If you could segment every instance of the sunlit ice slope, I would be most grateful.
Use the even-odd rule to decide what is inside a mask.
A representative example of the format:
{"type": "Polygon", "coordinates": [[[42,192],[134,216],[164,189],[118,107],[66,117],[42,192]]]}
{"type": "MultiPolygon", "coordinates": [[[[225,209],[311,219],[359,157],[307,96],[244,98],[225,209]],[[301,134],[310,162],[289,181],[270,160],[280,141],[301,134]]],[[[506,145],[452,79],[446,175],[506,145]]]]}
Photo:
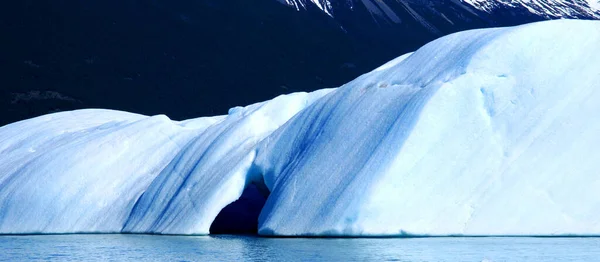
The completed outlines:
{"type": "Polygon", "coordinates": [[[260,150],[278,153],[261,155],[258,162],[263,168],[266,184],[273,190],[261,215],[260,233],[272,235],[529,235],[599,234],[600,219],[596,214],[600,210],[599,137],[600,120],[596,113],[600,108],[600,56],[591,50],[600,45],[600,22],[559,21],[533,24],[519,27],[469,31],[448,36],[427,45],[411,55],[400,58],[344,86],[305,110],[273,134],[260,150]]]}
{"type": "Polygon", "coordinates": [[[561,20],[514,27],[466,31],[444,37],[430,43],[413,53],[402,56],[339,88],[281,96],[269,101],[231,110],[229,115],[175,122],[164,116],[151,117],[106,110],[87,110],[52,114],[0,127],[0,233],[42,233],[121,232],[175,234],[207,234],[213,220],[223,208],[241,196],[245,187],[254,184],[269,196],[258,220],[258,233],[264,235],[295,236],[505,235],[600,235],[600,161],[600,135],[600,56],[596,50],[600,43],[600,22],[561,20]]]}

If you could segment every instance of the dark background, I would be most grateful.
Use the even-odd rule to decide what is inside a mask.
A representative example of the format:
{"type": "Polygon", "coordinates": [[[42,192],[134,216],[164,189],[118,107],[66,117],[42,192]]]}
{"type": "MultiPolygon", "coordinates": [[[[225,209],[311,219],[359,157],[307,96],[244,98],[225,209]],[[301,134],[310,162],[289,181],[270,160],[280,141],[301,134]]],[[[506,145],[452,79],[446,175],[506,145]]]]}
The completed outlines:
{"type": "Polygon", "coordinates": [[[440,36],[465,29],[518,24],[545,19],[533,16],[522,10],[499,10],[492,14],[481,13],[451,1],[442,0],[412,4],[412,8],[433,25],[434,30],[419,22],[398,2],[390,4],[403,22],[399,24],[376,18],[358,5],[353,11],[340,8],[333,19],[315,8],[300,12],[272,0],[59,0],[22,0],[4,3],[0,13],[0,125],[52,112],[82,108],[103,108],[123,110],[150,115],[166,114],[173,119],[180,120],[208,115],[225,114],[230,107],[264,101],[280,94],[339,86],[393,58],[410,51],[440,36]],[[442,12],[452,23],[441,17],[442,12]]]}

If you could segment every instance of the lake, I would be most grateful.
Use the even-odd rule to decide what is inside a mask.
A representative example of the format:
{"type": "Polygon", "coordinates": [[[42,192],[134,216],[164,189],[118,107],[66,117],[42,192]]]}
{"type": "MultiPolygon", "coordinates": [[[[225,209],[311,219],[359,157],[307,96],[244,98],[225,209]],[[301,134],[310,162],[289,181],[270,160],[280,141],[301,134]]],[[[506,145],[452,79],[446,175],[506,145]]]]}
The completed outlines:
{"type": "Polygon", "coordinates": [[[358,239],[346,238],[340,239],[296,238],[266,238],[251,236],[223,235],[204,236],[117,235],[52,235],[0,236],[0,261],[21,261],[25,260],[40,261],[363,261],[367,260],[388,261],[548,261],[595,261],[600,259],[600,238],[536,238],[532,237],[514,238],[510,237],[450,238],[374,238],[358,239]]]}

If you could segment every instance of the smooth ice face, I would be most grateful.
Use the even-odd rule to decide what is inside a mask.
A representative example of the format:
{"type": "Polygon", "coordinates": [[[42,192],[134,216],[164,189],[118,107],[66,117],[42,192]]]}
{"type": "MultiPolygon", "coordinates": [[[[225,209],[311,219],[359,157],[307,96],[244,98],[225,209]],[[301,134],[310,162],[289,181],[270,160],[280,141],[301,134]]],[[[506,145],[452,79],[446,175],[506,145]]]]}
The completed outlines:
{"type": "Polygon", "coordinates": [[[231,110],[228,116],[194,119],[181,122],[170,121],[166,116],[150,117],[108,110],[83,110],[52,114],[0,127],[0,233],[66,233],[89,232],[130,232],[192,234],[208,234],[210,225],[221,209],[238,198],[246,184],[254,180],[262,180],[251,175],[250,167],[253,161],[255,144],[313,101],[332,90],[320,90],[310,94],[299,93],[278,97],[269,101],[231,110]]]}
{"type": "Polygon", "coordinates": [[[600,22],[562,20],[515,27],[467,31],[439,39],[410,54],[401,57],[337,89],[281,96],[267,102],[230,110],[230,115],[176,122],[162,116],[149,117],[106,110],[86,110],[53,114],[20,122],[0,128],[0,233],[130,232],[178,234],[207,234],[210,225],[221,209],[238,198],[251,182],[271,192],[259,218],[259,233],[265,235],[303,236],[482,235],[600,235],[600,182],[599,171],[600,121],[600,54],[595,51],[600,44],[600,22]]]}
{"type": "Polygon", "coordinates": [[[107,110],[82,110],[48,115],[6,126],[0,129],[0,233],[36,233],[43,232],[54,233],[77,232],[119,232],[136,200],[154,178],[189,140],[197,135],[196,131],[177,125],[164,116],[149,117],[107,110]]]}
{"type": "Polygon", "coordinates": [[[253,164],[256,154],[256,145],[299,111],[331,90],[321,90],[309,94],[299,93],[278,97],[272,100],[243,108],[230,109],[230,114],[221,122],[208,128],[201,134],[193,138],[173,160],[154,180],[137,202],[123,228],[125,232],[145,233],[208,234],[210,226],[214,219],[223,208],[240,197],[245,187],[252,182],[262,184],[262,178],[255,170],[253,164]]]}
{"type": "Polygon", "coordinates": [[[589,51],[600,44],[600,22],[562,21],[535,24],[513,28],[469,31],[452,35],[430,43],[408,57],[347,84],[303,111],[272,135],[261,151],[277,153],[258,156],[258,166],[263,167],[266,184],[273,190],[261,215],[260,234],[277,235],[522,235],[599,234],[600,220],[596,215],[600,208],[600,178],[597,173],[600,120],[596,113],[600,108],[600,55],[589,51]]]}

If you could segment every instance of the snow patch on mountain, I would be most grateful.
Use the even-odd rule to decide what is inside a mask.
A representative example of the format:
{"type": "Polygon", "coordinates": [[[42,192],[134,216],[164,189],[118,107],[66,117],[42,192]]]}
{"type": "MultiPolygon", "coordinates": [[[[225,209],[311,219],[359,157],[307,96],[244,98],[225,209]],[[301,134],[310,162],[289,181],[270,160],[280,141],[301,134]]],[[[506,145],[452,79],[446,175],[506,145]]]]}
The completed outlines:
{"type": "Polygon", "coordinates": [[[278,0],[278,1],[290,6],[294,7],[299,11],[307,8],[307,5],[311,4],[315,6],[320,9],[328,15],[333,17],[331,2],[328,0],[278,0]]]}
{"type": "MultiPolygon", "coordinates": [[[[600,1],[596,0],[461,0],[452,2],[462,4],[466,7],[471,7],[483,12],[490,13],[501,8],[516,9],[521,9],[538,16],[549,19],[556,18],[578,18],[582,17],[591,18],[600,18],[600,1]]],[[[402,22],[397,12],[389,6],[392,4],[399,4],[407,11],[419,21],[425,20],[420,15],[413,10],[413,7],[442,8],[450,3],[445,3],[439,0],[421,1],[393,0],[349,0],[342,3],[337,3],[339,8],[346,8],[353,9],[356,4],[362,4],[372,15],[383,18],[396,23],[402,22]]],[[[320,9],[331,17],[335,17],[335,11],[331,0],[277,0],[287,5],[295,7],[298,11],[306,9],[308,5],[312,5],[320,9]]],[[[443,11],[439,13],[443,16],[443,11]]]]}
{"type": "Polygon", "coordinates": [[[461,0],[477,9],[489,13],[499,8],[524,9],[533,14],[547,18],[575,18],[583,16],[591,18],[600,18],[599,8],[600,4],[597,0],[492,0],[461,0]]]}
{"type": "Polygon", "coordinates": [[[593,9],[596,11],[600,11],[600,1],[596,0],[587,0],[588,5],[593,9]]]}

